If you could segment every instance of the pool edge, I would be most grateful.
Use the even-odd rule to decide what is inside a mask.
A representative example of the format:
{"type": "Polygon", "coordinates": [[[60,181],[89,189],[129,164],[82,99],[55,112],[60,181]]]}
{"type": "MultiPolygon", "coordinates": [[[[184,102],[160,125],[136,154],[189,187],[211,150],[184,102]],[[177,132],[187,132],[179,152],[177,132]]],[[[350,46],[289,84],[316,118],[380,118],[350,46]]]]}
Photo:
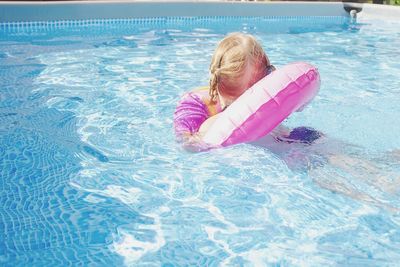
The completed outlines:
{"type": "Polygon", "coordinates": [[[249,2],[205,1],[154,1],[150,2],[146,1],[116,1],[112,2],[106,1],[82,1],[76,2],[58,1],[56,2],[0,2],[0,22],[54,21],[61,20],[104,19],[156,17],[209,16],[316,16],[348,16],[348,14],[343,8],[343,2],[249,2]]]}

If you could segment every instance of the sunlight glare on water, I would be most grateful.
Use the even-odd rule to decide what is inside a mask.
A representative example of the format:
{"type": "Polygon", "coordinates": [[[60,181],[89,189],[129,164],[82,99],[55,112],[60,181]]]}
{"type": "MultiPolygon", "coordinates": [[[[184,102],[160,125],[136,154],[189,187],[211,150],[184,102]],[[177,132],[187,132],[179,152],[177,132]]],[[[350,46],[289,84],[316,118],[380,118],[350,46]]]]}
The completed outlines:
{"type": "Polygon", "coordinates": [[[1,177],[0,188],[0,263],[9,266],[40,265],[84,265],[173,266],[190,265],[213,266],[310,265],[391,266],[400,259],[399,175],[400,144],[398,116],[400,112],[398,101],[400,90],[398,49],[400,42],[399,24],[379,21],[352,23],[342,18],[327,19],[221,18],[204,23],[200,21],[152,24],[145,21],[135,24],[75,28],[4,31],[0,40],[1,83],[0,102],[0,156],[1,177]],[[276,144],[269,146],[246,144],[200,153],[186,153],[175,140],[172,119],[177,100],[187,91],[207,84],[209,63],[216,44],[231,31],[251,32],[261,42],[271,61],[277,67],[295,61],[306,61],[318,67],[322,81],[321,91],[303,112],[294,114],[283,123],[289,127],[310,126],[324,133],[324,139],[311,146],[276,144]]]}

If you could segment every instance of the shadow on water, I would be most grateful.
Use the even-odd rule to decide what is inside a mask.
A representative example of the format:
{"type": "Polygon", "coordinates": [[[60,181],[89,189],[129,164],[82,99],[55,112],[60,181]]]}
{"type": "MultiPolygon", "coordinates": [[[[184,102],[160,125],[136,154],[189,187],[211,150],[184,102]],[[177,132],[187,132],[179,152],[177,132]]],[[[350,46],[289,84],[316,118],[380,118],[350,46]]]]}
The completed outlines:
{"type": "Polygon", "coordinates": [[[34,93],[33,79],[46,67],[31,59],[27,64],[23,58],[24,51],[4,51],[9,48],[3,45],[0,64],[0,125],[0,266],[24,266],[32,264],[40,266],[90,265],[122,265],[123,259],[112,251],[112,236],[117,232],[117,227],[124,224],[128,221],[132,224],[139,223],[151,223],[151,219],[140,215],[117,200],[82,191],[71,185],[70,180],[81,171],[80,161],[77,155],[91,157],[98,160],[99,164],[107,164],[108,158],[89,144],[82,143],[77,133],[76,118],[72,112],[63,112],[45,106],[46,94],[34,93]]]}

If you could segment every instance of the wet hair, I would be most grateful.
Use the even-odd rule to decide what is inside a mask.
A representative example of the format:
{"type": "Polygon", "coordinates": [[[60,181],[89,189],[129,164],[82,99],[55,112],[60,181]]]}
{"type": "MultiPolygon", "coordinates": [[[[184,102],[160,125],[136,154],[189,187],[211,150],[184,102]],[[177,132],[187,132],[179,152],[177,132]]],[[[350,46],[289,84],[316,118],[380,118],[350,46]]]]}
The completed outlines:
{"type": "Polygon", "coordinates": [[[218,90],[222,79],[233,83],[242,73],[246,65],[250,62],[261,64],[264,66],[269,66],[269,61],[262,47],[252,35],[240,33],[231,33],[222,40],[218,45],[211,60],[210,69],[209,94],[211,98],[211,101],[215,102],[218,97],[218,90]]]}

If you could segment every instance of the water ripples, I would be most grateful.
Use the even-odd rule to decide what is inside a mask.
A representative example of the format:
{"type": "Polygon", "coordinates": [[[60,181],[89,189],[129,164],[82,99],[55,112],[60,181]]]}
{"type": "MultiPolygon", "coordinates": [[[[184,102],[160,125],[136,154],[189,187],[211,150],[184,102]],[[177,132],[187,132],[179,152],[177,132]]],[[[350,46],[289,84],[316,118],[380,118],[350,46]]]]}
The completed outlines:
{"type": "Polygon", "coordinates": [[[398,43],[398,35],[378,36],[373,25],[344,25],[305,31],[293,29],[273,34],[245,22],[236,24],[236,29],[254,33],[262,41],[271,60],[277,65],[298,60],[307,60],[319,67],[323,80],[322,90],[310,107],[286,121],[288,126],[309,125],[328,133],[328,141],[311,147],[263,144],[246,144],[208,152],[194,154],[183,151],[173,135],[172,116],[177,101],[184,92],[208,82],[208,64],[217,41],[226,33],[220,29],[195,28],[191,30],[142,28],[83,40],[75,37],[62,48],[62,38],[47,41],[45,36],[23,49],[22,41],[13,48],[1,47],[3,51],[0,55],[3,88],[0,93],[0,166],[2,178],[0,182],[0,239],[4,241],[5,250],[0,251],[0,263],[47,265],[86,265],[90,264],[139,266],[158,265],[168,266],[183,265],[307,265],[311,262],[321,266],[343,264],[388,265],[399,258],[400,220],[397,213],[399,192],[395,190],[396,173],[400,168],[391,155],[378,160],[369,151],[398,148],[396,122],[398,82],[392,73],[399,68],[392,45],[398,43]],[[376,170],[337,156],[342,154],[379,163],[376,170]],[[351,149],[334,138],[350,142],[367,149],[351,149]],[[368,179],[383,174],[379,181],[368,179]],[[377,116],[384,113],[385,119],[377,116]]]}

